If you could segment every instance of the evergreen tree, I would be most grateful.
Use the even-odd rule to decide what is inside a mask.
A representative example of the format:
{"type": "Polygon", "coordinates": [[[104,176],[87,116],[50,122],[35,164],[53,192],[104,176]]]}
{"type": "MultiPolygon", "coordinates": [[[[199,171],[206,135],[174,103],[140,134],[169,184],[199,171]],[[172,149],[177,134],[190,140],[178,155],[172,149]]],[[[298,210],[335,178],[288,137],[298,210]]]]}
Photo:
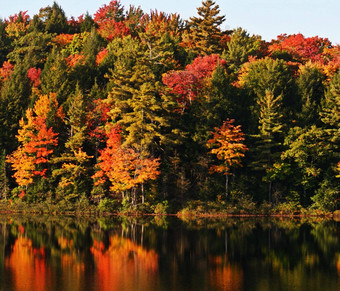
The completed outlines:
{"type": "Polygon", "coordinates": [[[52,175],[59,178],[58,186],[56,190],[58,196],[62,196],[62,198],[68,201],[73,200],[80,197],[81,194],[85,195],[88,190],[88,186],[86,179],[87,166],[91,157],[87,155],[83,148],[86,137],[86,131],[87,127],[85,121],[86,116],[84,99],[83,95],[78,86],[77,87],[75,93],[69,97],[69,107],[65,121],[68,127],[68,133],[69,137],[65,144],[65,150],[60,157],[54,158],[53,163],[57,164],[57,168],[53,170],[52,175]]]}
{"type": "Polygon", "coordinates": [[[93,19],[89,13],[87,11],[83,20],[80,24],[80,31],[81,33],[87,31],[87,32],[91,32],[95,27],[95,23],[93,19]]]}
{"type": "Polygon", "coordinates": [[[30,102],[30,93],[31,91],[27,74],[30,65],[22,61],[16,64],[13,72],[8,80],[4,82],[2,89],[1,87],[0,104],[0,147],[10,152],[14,149],[16,143],[15,140],[15,134],[19,127],[19,121],[24,115],[26,109],[30,102]]]}
{"type": "MultiPolygon", "coordinates": [[[[273,92],[268,90],[262,97],[257,100],[260,110],[258,131],[259,130],[258,134],[254,136],[256,145],[253,149],[254,160],[251,165],[254,170],[264,172],[267,174],[272,170],[274,163],[280,159],[281,150],[280,152],[281,139],[280,136],[283,130],[282,117],[282,95],[275,97],[273,92]]],[[[271,202],[272,198],[272,180],[267,176],[262,176],[264,181],[268,182],[268,201],[271,202]]]]}
{"type": "Polygon", "coordinates": [[[226,60],[229,71],[237,73],[242,65],[248,61],[249,56],[255,56],[259,55],[259,51],[261,47],[261,36],[250,36],[249,33],[241,28],[236,28],[238,29],[234,29],[227,44],[227,49],[223,53],[222,57],[226,60]]]}
{"type": "Polygon", "coordinates": [[[0,19],[0,64],[1,66],[6,59],[7,59],[7,55],[10,51],[11,47],[11,41],[6,31],[6,25],[2,19],[0,19]]]}
{"type": "Polygon", "coordinates": [[[298,87],[298,92],[301,102],[300,112],[298,113],[299,121],[303,127],[304,126],[314,124],[318,124],[319,119],[320,104],[324,94],[325,89],[323,83],[325,81],[325,77],[319,69],[310,65],[302,67],[296,82],[298,87]]]}
{"type": "Polygon", "coordinates": [[[58,34],[63,33],[67,33],[69,29],[68,26],[67,19],[65,13],[61,7],[55,1],[52,6],[53,7],[46,7],[45,9],[41,9],[40,11],[40,15],[44,18],[45,30],[46,31],[50,33],[56,33],[58,34]]]}
{"type": "Polygon", "coordinates": [[[220,11],[218,4],[217,6],[213,0],[207,0],[202,2],[202,6],[197,9],[199,17],[191,17],[188,26],[189,32],[186,36],[187,40],[184,41],[188,43],[197,54],[207,54],[216,53],[221,51],[219,43],[223,34],[219,26],[225,21],[225,16],[219,16],[220,11]]]}
{"type": "Polygon", "coordinates": [[[67,97],[72,92],[71,85],[68,74],[68,67],[65,59],[55,47],[49,55],[46,61],[43,69],[41,75],[41,88],[43,93],[46,94],[53,92],[57,94],[58,103],[62,104],[66,101],[67,97]]]}
{"type": "Polygon", "coordinates": [[[332,144],[339,150],[340,138],[340,71],[338,71],[333,77],[330,83],[324,99],[322,102],[322,106],[320,114],[322,122],[324,123],[326,128],[325,130],[329,135],[330,139],[329,139],[332,144]]]}

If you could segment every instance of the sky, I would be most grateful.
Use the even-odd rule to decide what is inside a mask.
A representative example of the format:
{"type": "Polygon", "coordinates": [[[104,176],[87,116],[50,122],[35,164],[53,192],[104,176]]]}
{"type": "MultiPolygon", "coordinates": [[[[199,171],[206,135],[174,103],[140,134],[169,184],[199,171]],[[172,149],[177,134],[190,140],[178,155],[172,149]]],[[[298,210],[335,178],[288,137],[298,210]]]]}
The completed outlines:
{"type": "MultiPolygon", "coordinates": [[[[340,44],[340,0],[214,0],[220,7],[220,14],[226,16],[226,20],[221,27],[223,29],[232,29],[240,27],[246,30],[251,34],[261,35],[263,39],[269,41],[276,38],[276,36],[283,33],[291,34],[302,33],[305,37],[318,36],[327,38],[334,44],[340,44]]],[[[197,16],[197,12],[196,8],[201,6],[201,0],[173,0],[169,1],[165,0],[120,0],[121,4],[127,9],[131,5],[140,6],[144,12],[149,12],[156,9],[168,13],[179,13],[184,20],[188,20],[191,16],[197,16]]],[[[32,16],[38,12],[40,8],[53,5],[53,0],[0,0],[0,18],[5,18],[18,12],[28,10],[28,14],[32,16]]],[[[110,0],[57,0],[56,2],[62,7],[68,17],[72,16],[76,17],[88,11],[92,16],[102,5],[110,3],[110,0]]]]}

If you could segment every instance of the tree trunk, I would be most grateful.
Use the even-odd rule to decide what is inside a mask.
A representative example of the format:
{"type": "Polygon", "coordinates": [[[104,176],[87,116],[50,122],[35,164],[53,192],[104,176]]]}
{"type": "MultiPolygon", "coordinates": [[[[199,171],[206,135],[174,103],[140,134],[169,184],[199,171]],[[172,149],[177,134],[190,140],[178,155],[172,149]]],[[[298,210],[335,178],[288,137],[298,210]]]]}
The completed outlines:
{"type": "Polygon", "coordinates": [[[225,189],[225,193],[226,197],[228,197],[228,193],[229,181],[229,175],[225,175],[226,177],[225,189]]]}
{"type": "Polygon", "coordinates": [[[145,197],[144,192],[144,186],[143,182],[141,186],[142,198],[142,204],[144,204],[145,197]]]}
{"type": "Polygon", "coordinates": [[[272,182],[269,182],[268,187],[268,202],[271,202],[271,198],[272,186],[272,182]]]}

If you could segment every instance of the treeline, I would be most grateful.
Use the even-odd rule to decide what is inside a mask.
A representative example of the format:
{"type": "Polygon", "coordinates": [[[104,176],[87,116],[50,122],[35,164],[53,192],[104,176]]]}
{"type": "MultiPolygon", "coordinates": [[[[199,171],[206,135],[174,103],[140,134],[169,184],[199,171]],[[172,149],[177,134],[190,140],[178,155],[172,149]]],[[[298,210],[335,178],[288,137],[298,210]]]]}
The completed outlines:
{"type": "Polygon", "coordinates": [[[280,36],[268,43],[240,28],[223,32],[220,27],[225,20],[215,2],[207,0],[197,10],[197,16],[185,21],[176,14],[165,14],[156,10],[147,14],[139,7],[124,8],[117,0],[103,6],[92,16],[88,14],[69,19],[57,3],[42,9],[31,18],[23,11],[0,22],[0,146],[2,150],[0,169],[0,192],[3,199],[14,201],[58,203],[107,203],[113,209],[123,206],[154,205],[165,200],[178,207],[191,200],[216,201],[231,201],[242,197],[259,203],[264,201],[274,204],[285,202],[326,210],[336,210],[339,199],[340,161],[339,150],[340,128],[340,47],[321,37],[305,37],[301,34],[280,36]]]}

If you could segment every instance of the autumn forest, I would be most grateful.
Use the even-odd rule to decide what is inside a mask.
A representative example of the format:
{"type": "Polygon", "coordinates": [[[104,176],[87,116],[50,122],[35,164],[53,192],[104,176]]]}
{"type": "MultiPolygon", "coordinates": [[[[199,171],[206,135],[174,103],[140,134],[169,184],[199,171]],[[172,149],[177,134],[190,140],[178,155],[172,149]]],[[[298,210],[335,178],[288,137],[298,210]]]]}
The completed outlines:
{"type": "Polygon", "coordinates": [[[220,14],[218,3],[208,0],[203,2],[188,20],[183,20],[179,14],[167,14],[156,10],[146,13],[139,7],[125,7],[115,0],[100,7],[93,16],[86,13],[76,18],[67,18],[62,8],[56,3],[40,9],[39,14],[29,16],[25,10],[0,21],[0,195],[2,208],[38,205],[46,210],[87,210],[96,209],[109,212],[132,212],[137,211],[162,214],[188,210],[203,211],[227,211],[231,213],[265,211],[335,211],[340,205],[340,46],[321,36],[306,37],[301,34],[281,35],[269,42],[240,28],[222,31],[229,18],[220,14]]]}

